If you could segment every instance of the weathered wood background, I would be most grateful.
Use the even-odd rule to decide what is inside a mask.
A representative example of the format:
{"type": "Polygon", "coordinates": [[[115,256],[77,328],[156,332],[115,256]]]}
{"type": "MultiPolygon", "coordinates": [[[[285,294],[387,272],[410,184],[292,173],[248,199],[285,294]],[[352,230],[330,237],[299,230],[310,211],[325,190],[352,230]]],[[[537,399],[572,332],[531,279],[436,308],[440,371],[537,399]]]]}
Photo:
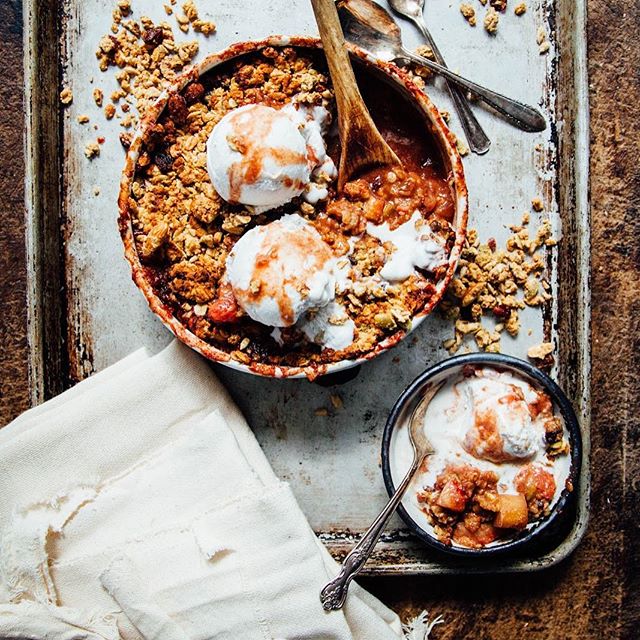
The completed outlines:
{"type": "MultiPolygon", "coordinates": [[[[563,639],[608,638],[637,638],[640,621],[640,528],[638,524],[640,472],[640,126],[637,113],[640,99],[640,0],[589,1],[589,55],[591,126],[591,166],[593,331],[592,516],[587,536],[575,554],[561,566],[539,574],[474,578],[370,579],[364,585],[406,617],[425,608],[447,620],[434,631],[435,640],[459,638],[510,640],[516,637],[563,639]]],[[[2,56],[0,91],[0,361],[0,425],[7,422],[28,407],[26,272],[24,242],[22,8],[20,0],[0,0],[0,49],[2,56]]]]}

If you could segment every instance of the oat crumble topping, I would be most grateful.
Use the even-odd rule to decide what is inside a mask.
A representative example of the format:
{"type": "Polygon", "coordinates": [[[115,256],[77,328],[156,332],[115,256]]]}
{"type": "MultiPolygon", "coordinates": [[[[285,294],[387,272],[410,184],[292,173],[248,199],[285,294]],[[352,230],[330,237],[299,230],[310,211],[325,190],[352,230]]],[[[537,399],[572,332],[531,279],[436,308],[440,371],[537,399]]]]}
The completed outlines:
{"type": "Polygon", "coordinates": [[[88,115],[84,114],[79,114],[76,119],[79,124],[85,124],[89,122],[90,120],[88,115]]]}
{"type": "Polygon", "coordinates": [[[515,15],[517,16],[521,16],[526,13],[527,9],[526,2],[522,2],[515,6],[514,11],[515,15]]]}
{"type": "MultiPolygon", "coordinates": [[[[442,235],[449,252],[454,236],[447,220],[450,213],[435,213],[445,200],[453,207],[449,185],[436,175],[439,161],[422,169],[432,176],[428,188],[421,186],[409,170],[388,172],[384,178],[364,176],[345,185],[344,196],[336,197],[331,184],[329,199],[316,204],[294,202],[292,206],[312,224],[352,273],[352,284],[343,292],[336,292],[336,300],[347,313],[328,322],[340,325],[350,318],[355,324],[354,344],[338,352],[299,339],[295,327],[285,327],[279,332],[286,347],[280,348],[271,336],[271,329],[243,315],[226,316],[219,313],[220,301],[225,299],[224,286],[220,284],[228,256],[237,239],[254,226],[268,224],[275,214],[258,212],[223,201],[212,186],[206,167],[206,142],[215,124],[229,111],[244,104],[263,103],[279,108],[293,101],[305,105],[322,105],[332,113],[335,109],[330,81],[322,60],[313,52],[299,52],[291,47],[269,47],[258,53],[248,54],[204,75],[170,97],[165,111],[156,126],[149,132],[139,156],[130,202],[137,251],[156,292],[185,326],[200,338],[230,353],[235,361],[300,366],[343,359],[368,352],[384,338],[409,328],[413,316],[435,292],[434,285],[446,271],[446,263],[429,273],[418,272],[399,284],[381,283],[379,273],[394,248],[365,232],[367,225],[398,217],[398,224],[403,224],[419,207],[434,232],[442,235]],[[448,194],[432,191],[442,182],[448,194]]],[[[424,143],[412,136],[406,143],[413,149],[424,143]]]]}

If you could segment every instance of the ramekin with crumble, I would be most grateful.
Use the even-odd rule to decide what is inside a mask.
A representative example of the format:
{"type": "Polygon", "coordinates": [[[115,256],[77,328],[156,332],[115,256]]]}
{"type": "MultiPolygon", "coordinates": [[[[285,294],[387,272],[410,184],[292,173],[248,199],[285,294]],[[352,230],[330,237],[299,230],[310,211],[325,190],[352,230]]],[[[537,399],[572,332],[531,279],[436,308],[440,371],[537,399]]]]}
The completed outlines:
{"type": "Polygon", "coordinates": [[[404,165],[391,171],[370,170],[347,184],[340,195],[335,187],[340,144],[335,129],[335,103],[326,64],[315,39],[291,39],[287,47],[274,37],[268,42],[239,45],[190,72],[144,119],[130,150],[120,196],[120,227],[136,280],[154,309],[179,337],[209,357],[265,375],[315,375],[369,358],[400,340],[437,303],[453,273],[466,228],[466,188],[455,146],[435,108],[400,69],[360,56],[357,73],[363,96],[380,130],[404,165]]]}

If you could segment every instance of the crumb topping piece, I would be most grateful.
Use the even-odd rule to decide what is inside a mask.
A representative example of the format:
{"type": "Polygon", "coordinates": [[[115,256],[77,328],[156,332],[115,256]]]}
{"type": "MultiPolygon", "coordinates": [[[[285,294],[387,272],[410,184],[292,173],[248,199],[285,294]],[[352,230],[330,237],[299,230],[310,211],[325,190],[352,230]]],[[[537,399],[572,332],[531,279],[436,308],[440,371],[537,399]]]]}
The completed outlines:
{"type": "Polygon", "coordinates": [[[60,93],[59,97],[62,104],[66,106],[70,104],[73,100],[73,95],[72,90],[68,87],[64,87],[60,93]]]}
{"type": "Polygon", "coordinates": [[[465,3],[460,4],[460,11],[462,15],[471,27],[476,25],[476,17],[475,10],[471,4],[465,3]]]}
{"type": "Polygon", "coordinates": [[[499,21],[499,16],[495,9],[492,7],[487,10],[483,23],[485,29],[489,34],[493,35],[497,32],[499,21]]]}

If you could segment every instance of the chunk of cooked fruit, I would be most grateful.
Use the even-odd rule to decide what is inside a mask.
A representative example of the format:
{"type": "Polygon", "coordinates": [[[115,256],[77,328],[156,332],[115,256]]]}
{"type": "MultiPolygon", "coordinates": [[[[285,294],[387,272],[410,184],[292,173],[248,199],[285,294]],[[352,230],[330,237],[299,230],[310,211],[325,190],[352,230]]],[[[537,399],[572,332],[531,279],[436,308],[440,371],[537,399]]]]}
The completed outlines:
{"type": "Polygon", "coordinates": [[[465,510],[467,501],[467,497],[460,484],[456,479],[451,479],[443,487],[437,500],[437,504],[442,507],[457,512],[461,512],[465,510]]]}
{"type": "Polygon", "coordinates": [[[211,320],[218,323],[228,323],[235,322],[240,317],[240,310],[230,285],[225,283],[219,287],[217,298],[213,302],[209,304],[207,312],[207,317],[211,320]]]}
{"type": "Polygon", "coordinates": [[[523,468],[514,478],[514,485],[517,491],[523,495],[527,502],[529,513],[535,518],[540,516],[547,512],[550,503],[554,496],[556,488],[555,479],[551,473],[538,464],[532,463],[523,468]]]}
{"type": "Polygon", "coordinates": [[[518,473],[514,480],[514,485],[519,492],[523,494],[527,501],[535,499],[542,499],[551,500],[554,496],[556,487],[553,475],[539,465],[535,464],[529,464],[518,473]]]}
{"type": "Polygon", "coordinates": [[[521,494],[512,495],[504,494],[498,494],[498,504],[499,508],[494,523],[497,528],[518,529],[522,529],[528,524],[528,508],[526,498],[521,494]]]}

